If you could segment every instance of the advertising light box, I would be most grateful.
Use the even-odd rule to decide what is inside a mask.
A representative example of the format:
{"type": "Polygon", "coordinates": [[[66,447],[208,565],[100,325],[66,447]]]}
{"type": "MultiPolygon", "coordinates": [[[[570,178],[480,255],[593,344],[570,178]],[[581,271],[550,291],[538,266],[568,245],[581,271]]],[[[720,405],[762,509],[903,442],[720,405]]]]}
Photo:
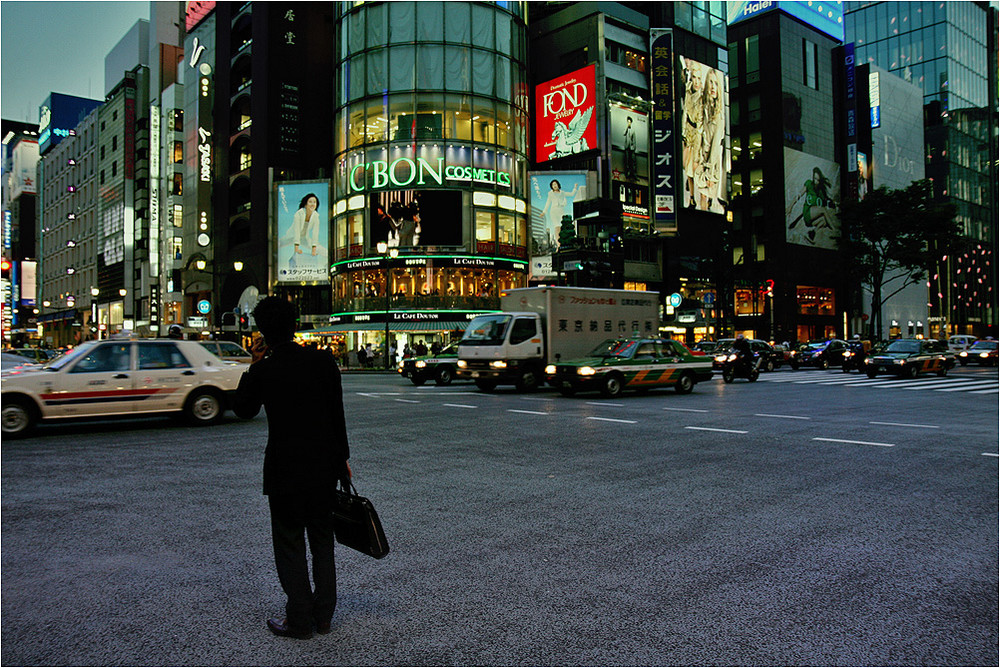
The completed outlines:
{"type": "Polygon", "coordinates": [[[330,189],[328,181],[306,181],[302,182],[287,182],[277,185],[275,197],[277,233],[276,259],[277,283],[327,283],[329,279],[329,225],[330,189]]]}
{"type": "Polygon", "coordinates": [[[543,162],[580,153],[597,148],[596,107],[596,88],[595,65],[589,65],[583,68],[536,86],[535,98],[536,140],[536,162],[543,162]]]}
{"type": "Polygon", "coordinates": [[[779,10],[798,19],[837,40],[843,42],[845,35],[843,2],[839,1],[822,2],[794,0],[745,0],[728,2],[727,24],[731,25],[772,10],[779,10]]]}

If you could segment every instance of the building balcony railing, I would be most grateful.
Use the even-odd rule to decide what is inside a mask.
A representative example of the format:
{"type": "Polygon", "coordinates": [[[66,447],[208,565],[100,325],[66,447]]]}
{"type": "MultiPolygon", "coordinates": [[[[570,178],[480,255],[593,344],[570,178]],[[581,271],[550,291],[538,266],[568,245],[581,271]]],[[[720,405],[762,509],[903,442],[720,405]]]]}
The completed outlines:
{"type": "MultiPolygon", "coordinates": [[[[500,310],[499,298],[494,296],[418,295],[395,295],[389,298],[389,310],[462,310],[467,311],[500,310]]],[[[333,313],[376,312],[384,312],[386,308],[385,296],[374,296],[347,298],[334,298],[333,305],[333,313]]]]}

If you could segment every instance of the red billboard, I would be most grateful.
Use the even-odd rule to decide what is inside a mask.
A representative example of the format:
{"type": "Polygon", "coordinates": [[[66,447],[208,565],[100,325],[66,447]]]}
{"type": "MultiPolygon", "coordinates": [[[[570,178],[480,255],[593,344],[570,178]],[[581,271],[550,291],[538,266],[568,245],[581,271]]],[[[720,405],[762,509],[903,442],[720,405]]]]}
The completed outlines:
{"type": "Polygon", "coordinates": [[[583,68],[536,86],[535,96],[536,138],[536,162],[540,163],[598,148],[595,111],[596,107],[596,84],[595,65],[591,64],[583,68]]]}

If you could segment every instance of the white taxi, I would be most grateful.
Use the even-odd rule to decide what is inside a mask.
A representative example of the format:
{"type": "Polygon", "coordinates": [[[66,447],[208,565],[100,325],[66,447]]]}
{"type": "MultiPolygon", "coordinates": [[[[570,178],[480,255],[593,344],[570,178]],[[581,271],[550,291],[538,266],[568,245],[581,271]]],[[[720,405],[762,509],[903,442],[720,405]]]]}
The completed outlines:
{"type": "Polygon", "coordinates": [[[88,341],[44,365],[3,372],[0,387],[2,403],[2,433],[4,437],[19,437],[28,434],[39,421],[161,413],[178,413],[195,425],[212,425],[222,418],[246,365],[222,360],[194,341],[162,339],[88,341]]]}

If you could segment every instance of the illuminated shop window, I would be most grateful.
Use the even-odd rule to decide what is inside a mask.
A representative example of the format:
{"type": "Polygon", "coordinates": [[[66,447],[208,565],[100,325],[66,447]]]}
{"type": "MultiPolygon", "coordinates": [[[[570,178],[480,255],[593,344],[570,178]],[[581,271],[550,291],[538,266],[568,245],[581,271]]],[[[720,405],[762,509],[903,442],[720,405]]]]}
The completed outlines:
{"type": "Polygon", "coordinates": [[[832,288],[827,288],[808,286],[797,286],[796,291],[798,306],[798,313],[804,315],[815,315],[834,316],[836,312],[835,305],[835,292],[832,288]]]}

